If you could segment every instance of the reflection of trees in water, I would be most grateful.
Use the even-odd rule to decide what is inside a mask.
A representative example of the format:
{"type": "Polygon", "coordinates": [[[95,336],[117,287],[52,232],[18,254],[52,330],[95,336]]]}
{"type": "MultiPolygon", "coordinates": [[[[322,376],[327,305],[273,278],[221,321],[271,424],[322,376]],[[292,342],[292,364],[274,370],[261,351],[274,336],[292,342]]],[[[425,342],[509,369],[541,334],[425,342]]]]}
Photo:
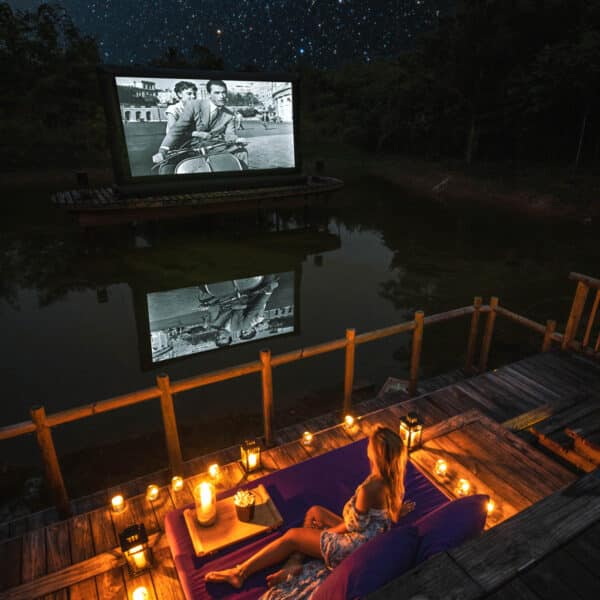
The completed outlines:
{"type": "MultiPolygon", "coordinates": [[[[202,233],[197,223],[170,224],[166,229],[149,227],[148,231],[151,247],[135,248],[133,235],[129,228],[96,231],[89,235],[83,232],[68,232],[47,230],[0,236],[0,299],[19,309],[18,289],[27,288],[37,291],[39,306],[47,306],[63,298],[70,292],[95,290],[126,281],[133,289],[146,292],[164,289],[174,289],[211,281],[222,281],[260,272],[269,273],[293,270],[307,255],[339,247],[339,238],[328,233],[309,231],[295,231],[276,233],[256,233],[254,220],[251,216],[253,231],[242,239],[222,230],[217,233],[202,233]]],[[[244,222],[241,217],[236,222],[236,228],[244,222]]]]}

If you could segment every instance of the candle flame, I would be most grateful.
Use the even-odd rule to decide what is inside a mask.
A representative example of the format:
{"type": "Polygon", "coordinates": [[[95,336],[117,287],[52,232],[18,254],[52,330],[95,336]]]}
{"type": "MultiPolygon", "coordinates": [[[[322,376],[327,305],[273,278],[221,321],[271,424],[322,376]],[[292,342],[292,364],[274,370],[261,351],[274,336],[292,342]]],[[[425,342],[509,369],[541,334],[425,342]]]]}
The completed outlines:
{"type": "Polygon", "coordinates": [[[351,427],[354,425],[355,420],[353,416],[349,414],[347,415],[346,415],[344,420],[346,427],[350,428],[351,427]]]}
{"type": "Polygon", "coordinates": [[[488,500],[486,507],[488,516],[489,515],[492,514],[495,508],[495,504],[494,500],[490,498],[489,502],[488,500]]]}
{"type": "Polygon", "coordinates": [[[217,463],[210,465],[208,470],[209,474],[212,479],[217,479],[219,475],[220,471],[219,466],[217,463]]]}
{"type": "Polygon", "coordinates": [[[173,491],[180,491],[183,489],[184,483],[182,477],[178,476],[174,476],[172,479],[172,487],[173,491]]]}
{"type": "Polygon", "coordinates": [[[134,590],[132,596],[132,600],[148,600],[149,598],[149,594],[147,588],[143,586],[140,586],[134,590]]]}
{"type": "Polygon", "coordinates": [[[147,491],[146,496],[149,501],[154,501],[158,498],[159,494],[159,489],[157,485],[153,484],[152,484],[147,487],[147,491]]]}
{"type": "Polygon", "coordinates": [[[436,474],[442,476],[446,474],[448,469],[448,465],[444,459],[440,459],[436,462],[435,469],[436,474]]]}
{"type": "Polygon", "coordinates": [[[119,512],[124,509],[124,500],[123,496],[119,494],[120,495],[115,495],[111,500],[112,507],[115,512],[119,512]]]}

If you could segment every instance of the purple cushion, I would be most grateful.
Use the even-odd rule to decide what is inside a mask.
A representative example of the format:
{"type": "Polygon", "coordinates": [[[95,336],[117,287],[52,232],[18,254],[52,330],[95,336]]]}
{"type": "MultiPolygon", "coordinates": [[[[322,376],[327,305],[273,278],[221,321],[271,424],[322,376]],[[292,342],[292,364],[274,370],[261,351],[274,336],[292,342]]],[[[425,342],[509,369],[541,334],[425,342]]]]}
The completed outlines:
{"type": "MultiPolygon", "coordinates": [[[[320,504],[340,515],[343,506],[358,485],[369,473],[369,465],[366,450],[368,440],[364,439],[268,475],[245,486],[251,488],[261,483],[266,487],[284,519],[284,526],[276,532],[233,546],[211,556],[199,558],[195,556],[192,545],[183,516],[183,508],[166,513],[165,529],[180,581],[188,600],[228,597],[237,600],[257,598],[266,591],[265,575],[279,567],[260,572],[248,578],[241,590],[236,590],[224,584],[206,584],[204,578],[206,572],[229,567],[240,563],[291,527],[300,526],[305,512],[311,505],[320,504]]],[[[416,509],[400,521],[399,525],[408,525],[442,504],[447,503],[447,498],[409,461],[405,480],[406,498],[416,501],[416,509]]],[[[230,490],[218,497],[231,494],[236,490],[230,490]]]]}
{"type": "Polygon", "coordinates": [[[418,530],[420,540],[417,552],[415,564],[419,564],[433,555],[457,546],[477,535],[483,530],[487,514],[487,509],[486,505],[489,499],[488,495],[474,495],[455,500],[438,508],[414,523],[418,530]]]}
{"type": "Polygon", "coordinates": [[[408,525],[396,528],[377,536],[359,548],[343,561],[316,590],[310,600],[348,600],[362,597],[376,590],[406,572],[413,564],[419,542],[417,527],[408,525]]]}

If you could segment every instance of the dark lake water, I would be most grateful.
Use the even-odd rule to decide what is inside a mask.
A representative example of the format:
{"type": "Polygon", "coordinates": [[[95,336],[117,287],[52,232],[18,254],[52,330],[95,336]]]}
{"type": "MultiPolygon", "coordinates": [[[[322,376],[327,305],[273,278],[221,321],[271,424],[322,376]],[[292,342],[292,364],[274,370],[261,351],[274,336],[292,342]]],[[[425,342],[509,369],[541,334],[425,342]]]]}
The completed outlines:
{"type": "MultiPolygon", "coordinates": [[[[147,226],[113,228],[85,234],[73,227],[36,221],[32,226],[26,212],[1,225],[1,259],[0,310],[2,394],[1,426],[29,419],[29,407],[41,403],[51,413],[151,386],[161,371],[175,380],[256,359],[261,348],[269,347],[274,354],[342,337],[349,326],[363,332],[412,319],[417,308],[431,314],[471,304],[474,295],[498,295],[502,304],[540,322],[553,317],[563,330],[574,287],[567,274],[576,271],[598,276],[600,248],[595,228],[574,223],[531,221],[487,209],[458,210],[404,196],[398,189],[372,178],[355,178],[325,206],[311,213],[312,229],[302,231],[302,213],[282,212],[279,233],[274,224],[257,226],[255,215],[218,217],[196,222],[170,222],[147,226]],[[153,366],[149,361],[150,344],[146,306],[147,293],[202,285],[211,282],[289,271],[294,272],[296,333],[220,349],[153,366]]],[[[260,379],[257,374],[184,394],[176,400],[177,417],[184,434],[184,456],[233,443],[249,433],[260,435],[260,379]]],[[[291,422],[309,410],[341,406],[344,354],[339,352],[277,368],[274,372],[275,413],[291,422]]],[[[54,435],[61,454],[142,435],[126,449],[128,459],[144,453],[144,443],[159,447],[147,450],[165,458],[161,437],[146,437],[151,432],[160,430],[160,404],[156,400],[57,428],[54,435]]],[[[358,347],[355,380],[372,382],[377,390],[388,376],[407,378],[410,338],[405,335],[358,347]]],[[[465,319],[425,329],[421,376],[440,373],[463,365],[469,322],[465,319]]],[[[491,355],[492,366],[537,351],[540,338],[499,319],[491,355]]],[[[39,461],[32,437],[2,444],[2,464],[27,464],[39,461]]]]}

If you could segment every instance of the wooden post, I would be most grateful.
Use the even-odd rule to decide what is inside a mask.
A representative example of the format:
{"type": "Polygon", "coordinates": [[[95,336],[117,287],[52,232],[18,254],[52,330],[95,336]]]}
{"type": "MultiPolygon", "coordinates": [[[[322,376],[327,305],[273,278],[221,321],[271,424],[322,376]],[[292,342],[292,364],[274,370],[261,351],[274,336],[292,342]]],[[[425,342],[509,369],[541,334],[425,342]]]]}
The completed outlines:
{"type": "Polygon", "coordinates": [[[564,335],[562,345],[563,350],[567,349],[570,343],[574,338],[576,334],[583,311],[589,288],[584,282],[579,281],[576,290],[571,309],[564,335]]]}
{"type": "Polygon", "coordinates": [[[498,306],[499,301],[497,297],[492,297],[490,301],[490,311],[487,317],[482,344],[479,367],[479,371],[483,372],[487,369],[487,365],[489,354],[493,334],[496,315],[496,309],[498,306]]]}
{"type": "Polygon", "coordinates": [[[271,363],[271,352],[268,348],[260,351],[260,360],[262,364],[262,370],[261,374],[262,384],[263,408],[264,436],[264,442],[267,447],[272,445],[272,422],[273,400],[272,366],[271,363]]]}
{"type": "Polygon", "coordinates": [[[546,329],[544,335],[541,351],[546,352],[551,349],[552,341],[552,336],[556,329],[556,325],[557,325],[555,320],[547,320],[546,325],[546,329]]]}
{"type": "Polygon", "coordinates": [[[36,427],[36,434],[37,442],[41,452],[43,461],[46,481],[50,489],[55,504],[62,518],[67,518],[72,514],[67,492],[64,482],[53,441],[51,430],[46,421],[46,414],[43,406],[36,406],[31,408],[30,413],[32,420],[36,427]]]}
{"type": "Polygon", "coordinates": [[[409,387],[409,395],[412,396],[416,395],[422,345],[424,325],[424,311],[415,311],[415,328],[413,332],[410,370],[409,387]]]}
{"type": "Polygon", "coordinates": [[[480,310],[482,303],[482,297],[476,295],[473,302],[474,313],[473,311],[468,339],[467,354],[465,364],[465,371],[470,374],[473,370],[473,361],[476,347],[478,328],[480,317],[480,310]]]}
{"type": "Polygon", "coordinates": [[[587,347],[589,342],[593,326],[600,301],[600,289],[596,291],[596,294],[588,322],[582,345],[583,348],[587,347]]]}
{"type": "Polygon", "coordinates": [[[158,387],[161,391],[161,407],[168,455],[172,475],[183,476],[183,461],[176,421],[173,398],[171,391],[170,380],[168,374],[159,374],[156,379],[158,387]]]}
{"type": "Polygon", "coordinates": [[[345,415],[349,413],[351,409],[355,362],[355,329],[346,329],[346,343],[345,366],[344,393],[343,414],[345,415]]]}

